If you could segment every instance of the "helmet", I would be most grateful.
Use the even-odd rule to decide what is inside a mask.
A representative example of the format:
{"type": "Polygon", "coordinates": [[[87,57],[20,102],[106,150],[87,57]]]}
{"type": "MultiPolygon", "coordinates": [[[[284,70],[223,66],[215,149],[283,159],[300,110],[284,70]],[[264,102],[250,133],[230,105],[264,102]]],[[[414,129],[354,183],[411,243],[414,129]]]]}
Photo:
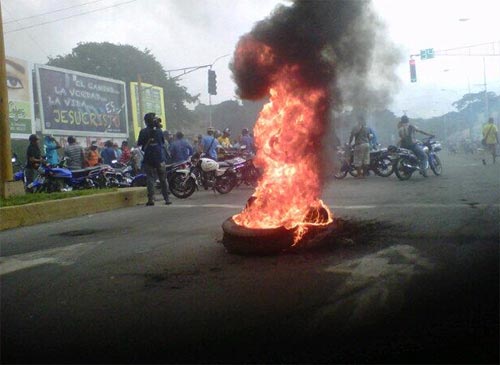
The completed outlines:
{"type": "Polygon", "coordinates": [[[231,132],[229,128],[225,128],[223,131],[224,134],[230,134],[230,132],[231,132]]]}
{"type": "Polygon", "coordinates": [[[407,123],[409,122],[409,118],[405,115],[404,114],[401,118],[401,123],[407,123]]]}
{"type": "Polygon", "coordinates": [[[144,120],[146,125],[149,126],[154,126],[154,122],[156,114],[152,112],[151,112],[144,114],[144,120]]]}

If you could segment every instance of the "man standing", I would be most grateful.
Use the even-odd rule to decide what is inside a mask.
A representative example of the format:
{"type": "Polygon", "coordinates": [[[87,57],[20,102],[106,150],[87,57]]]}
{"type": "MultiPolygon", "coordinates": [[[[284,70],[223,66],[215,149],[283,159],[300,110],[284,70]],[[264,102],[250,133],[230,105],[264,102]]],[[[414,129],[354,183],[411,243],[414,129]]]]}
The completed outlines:
{"type": "MultiPolygon", "coordinates": [[[[489,118],[488,122],[484,125],[482,131],[484,143],[485,153],[491,153],[494,165],[496,162],[496,147],[499,143],[497,126],[494,123],[493,118],[489,118]]],[[[484,165],[486,165],[486,161],[483,157],[482,161],[484,165]]]]}
{"type": "Polygon", "coordinates": [[[223,131],[223,134],[218,139],[219,144],[225,149],[233,148],[232,147],[230,139],[231,133],[229,128],[225,128],[223,131]]]}
{"type": "Polygon", "coordinates": [[[144,117],[146,128],[141,129],[138,139],[137,145],[141,147],[144,154],[143,164],[147,178],[147,185],[148,199],[147,206],[154,206],[154,197],[156,176],[158,176],[160,182],[161,190],[166,205],[171,204],[168,193],[168,187],[166,177],[166,170],[164,156],[162,150],[165,143],[161,128],[160,128],[154,113],[147,113],[144,117]]]}
{"type": "Polygon", "coordinates": [[[104,143],[105,147],[101,152],[101,156],[103,163],[103,164],[110,165],[112,164],[112,161],[117,159],[116,153],[114,148],[113,147],[113,141],[109,140],[104,143]]]}
{"type": "Polygon", "coordinates": [[[174,163],[186,161],[193,153],[193,148],[188,141],[184,139],[184,134],[180,131],[176,133],[176,140],[172,142],[169,146],[169,151],[171,158],[171,162],[174,163]]]}
{"type": "Polygon", "coordinates": [[[216,161],[217,161],[217,148],[220,146],[217,140],[214,135],[215,131],[213,127],[209,127],[207,130],[207,135],[203,137],[201,142],[202,152],[206,154],[207,156],[208,157],[216,161]]]}
{"type": "Polygon", "coordinates": [[[74,170],[78,169],[82,169],[83,164],[84,160],[84,151],[81,146],[77,144],[76,140],[72,135],[67,138],[68,145],[64,149],[64,156],[68,158],[68,162],[67,165],[69,169],[74,170]]]}
{"type": "Polygon", "coordinates": [[[356,167],[357,173],[356,178],[364,178],[368,171],[368,167],[370,163],[370,158],[369,154],[370,148],[369,140],[370,142],[369,131],[366,126],[366,122],[363,117],[359,117],[358,121],[358,125],[352,129],[349,141],[350,146],[354,139],[354,166],[356,167]]]}
{"type": "Polygon", "coordinates": [[[41,152],[39,144],[39,139],[36,134],[32,134],[29,138],[30,143],[27,149],[27,161],[25,169],[26,186],[32,183],[37,175],[37,171],[42,161],[41,152]]]}
{"type": "Polygon", "coordinates": [[[415,135],[416,132],[432,137],[433,135],[423,131],[419,129],[415,126],[409,123],[409,118],[405,115],[403,115],[399,124],[398,125],[398,131],[400,139],[400,146],[407,149],[413,151],[419,160],[420,164],[420,173],[425,177],[427,177],[427,173],[426,171],[428,164],[428,159],[426,154],[417,142],[415,135]]]}
{"type": "Polygon", "coordinates": [[[59,162],[59,156],[57,150],[61,148],[61,146],[56,140],[53,136],[45,136],[44,141],[44,147],[46,159],[47,163],[53,166],[56,166],[59,162]]]}
{"type": "Polygon", "coordinates": [[[255,153],[255,150],[254,141],[247,128],[243,128],[242,130],[242,134],[240,137],[240,146],[246,146],[246,150],[251,153],[255,153]]]}

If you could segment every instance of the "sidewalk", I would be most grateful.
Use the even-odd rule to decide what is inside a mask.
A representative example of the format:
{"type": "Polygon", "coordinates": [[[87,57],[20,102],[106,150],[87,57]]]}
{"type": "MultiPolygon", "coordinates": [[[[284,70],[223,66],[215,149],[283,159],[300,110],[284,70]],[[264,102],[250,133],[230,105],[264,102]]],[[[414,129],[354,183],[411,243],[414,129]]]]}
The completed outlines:
{"type": "Polygon", "coordinates": [[[27,226],[80,216],[143,204],[147,201],[147,195],[145,187],[139,187],[135,188],[125,188],[114,192],[63,199],[33,203],[15,206],[4,207],[0,208],[0,231],[23,226],[27,226]]]}

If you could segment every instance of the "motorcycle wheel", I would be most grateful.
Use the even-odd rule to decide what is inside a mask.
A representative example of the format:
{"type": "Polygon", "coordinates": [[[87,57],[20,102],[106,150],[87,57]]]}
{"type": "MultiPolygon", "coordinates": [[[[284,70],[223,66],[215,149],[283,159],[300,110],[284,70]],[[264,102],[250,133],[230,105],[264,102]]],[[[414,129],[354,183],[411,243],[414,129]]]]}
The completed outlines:
{"type": "Polygon", "coordinates": [[[251,167],[249,171],[248,172],[248,176],[247,174],[245,183],[250,186],[255,187],[258,185],[258,181],[260,177],[260,172],[255,167],[251,167]]]}
{"type": "Polygon", "coordinates": [[[402,158],[401,158],[396,161],[394,168],[394,171],[399,180],[406,180],[410,179],[412,175],[414,170],[411,169],[405,166],[406,159],[402,158]]]}
{"type": "Polygon", "coordinates": [[[431,169],[436,176],[438,176],[442,174],[442,165],[440,160],[438,156],[436,155],[434,155],[430,160],[429,166],[430,164],[431,169]]]}
{"type": "Polygon", "coordinates": [[[387,157],[383,157],[375,161],[374,169],[373,170],[378,176],[385,177],[389,177],[394,171],[394,166],[392,162],[392,160],[387,157]]]}
{"type": "Polygon", "coordinates": [[[169,183],[169,188],[172,194],[179,199],[183,199],[187,198],[193,194],[196,189],[196,183],[194,179],[190,177],[186,182],[184,182],[185,178],[185,174],[174,174],[169,183]]]}
{"type": "Polygon", "coordinates": [[[214,186],[215,190],[221,194],[226,194],[228,193],[235,187],[236,183],[236,177],[231,175],[225,175],[227,176],[222,176],[217,178],[214,186]]]}
{"type": "Polygon", "coordinates": [[[335,170],[333,175],[335,179],[341,179],[345,178],[348,172],[348,165],[347,167],[345,163],[336,171],[335,170]]]}

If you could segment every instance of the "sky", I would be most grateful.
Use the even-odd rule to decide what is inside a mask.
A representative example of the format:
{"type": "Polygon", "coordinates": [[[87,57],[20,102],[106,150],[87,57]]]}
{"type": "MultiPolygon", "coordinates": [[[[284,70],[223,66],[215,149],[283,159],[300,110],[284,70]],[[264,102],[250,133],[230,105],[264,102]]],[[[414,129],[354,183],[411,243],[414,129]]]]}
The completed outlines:
{"type": "MultiPolygon", "coordinates": [[[[36,63],[46,63],[49,57],[67,54],[80,42],[108,42],[133,45],[142,50],[149,49],[166,70],[210,64],[217,73],[218,94],[212,97],[212,104],[235,98],[235,86],[228,66],[239,38],[251,30],[254,24],[268,16],[278,3],[288,4],[287,0],[1,0],[6,54],[36,63]]],[[[500,11],[500,0],[373,0],[373,8],[387,26],[387,35],[402,51],[405,56],[397,70],[400,86],[388,108],[398,115],[405,113],[412,117],[428,117],[440,115],[453,110],[452,103],[466,93],[483,91],[485,81],[488,90],[500,94],[500,33],[498,29],[498,15],[500,11]],[[408,61],[411,55],[428,48],[434,48],[436,55],[435,59],[423,60],[416,56],[417,82],[411,84],[408,61]],[[459,55],[459,53],[497,55],[484,57],[459,55]],[[462,46],[462,50],[448,51],[462,46]],[[479,44],[485,45],[467,48],[479,44]]],[[[208,105],[207,72],[203,69],[181,77],[179,84],[185,86],[192,95],[200,94],[200,101],[208,105]]]]}

